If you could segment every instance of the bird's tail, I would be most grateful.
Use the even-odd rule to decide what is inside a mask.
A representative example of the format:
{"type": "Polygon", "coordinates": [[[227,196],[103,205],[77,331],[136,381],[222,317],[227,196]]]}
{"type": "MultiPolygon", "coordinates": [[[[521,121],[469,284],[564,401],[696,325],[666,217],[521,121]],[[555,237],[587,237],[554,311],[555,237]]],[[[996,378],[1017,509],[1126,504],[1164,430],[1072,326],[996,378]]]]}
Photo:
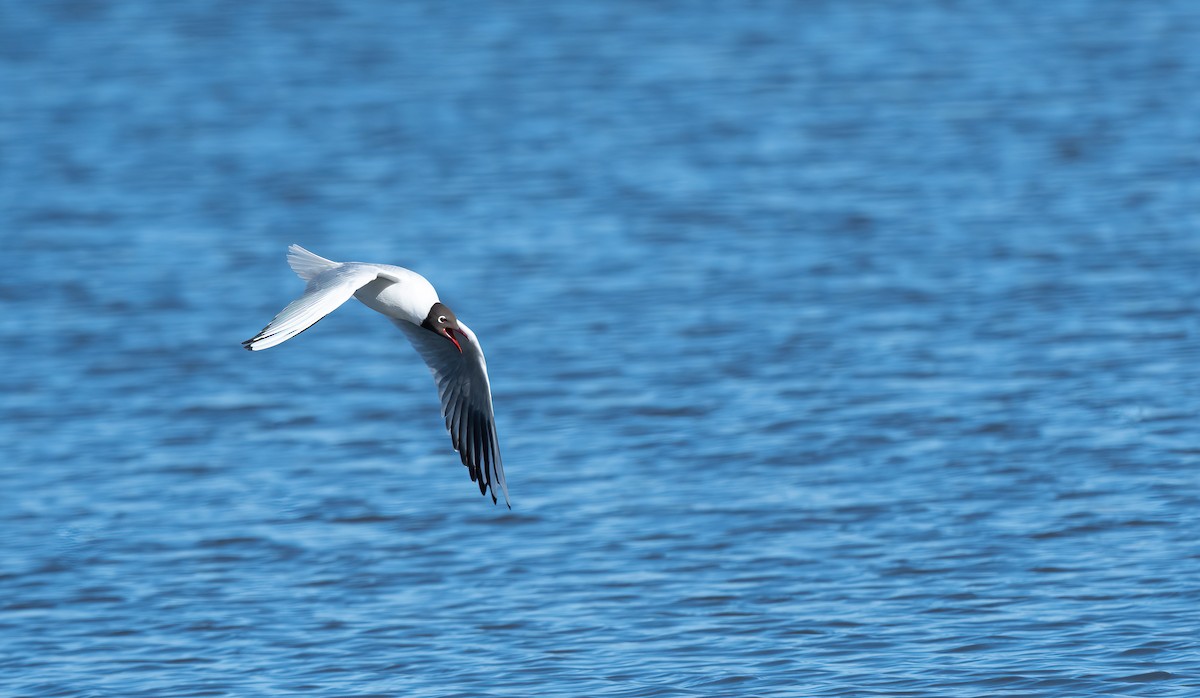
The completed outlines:
{"type": "Polygon", "coordinates": [[[302,279],[307,282],[323,271],[339,265],[339,263],[319,256],[298,245],[293,244],[288,247],[287,260],[292,270],[302,279]]]}

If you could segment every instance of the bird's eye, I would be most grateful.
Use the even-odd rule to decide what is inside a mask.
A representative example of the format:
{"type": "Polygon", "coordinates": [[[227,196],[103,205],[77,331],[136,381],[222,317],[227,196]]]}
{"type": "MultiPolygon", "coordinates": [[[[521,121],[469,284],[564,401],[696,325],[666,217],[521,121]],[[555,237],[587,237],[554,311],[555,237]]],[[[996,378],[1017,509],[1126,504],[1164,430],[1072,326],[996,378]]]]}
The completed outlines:
{"type": "Polygon", "coordinates": [[[438,322],[442,324],[443,324],[447,323],[447,319],[444,315],[438,317],[438,322]]]}

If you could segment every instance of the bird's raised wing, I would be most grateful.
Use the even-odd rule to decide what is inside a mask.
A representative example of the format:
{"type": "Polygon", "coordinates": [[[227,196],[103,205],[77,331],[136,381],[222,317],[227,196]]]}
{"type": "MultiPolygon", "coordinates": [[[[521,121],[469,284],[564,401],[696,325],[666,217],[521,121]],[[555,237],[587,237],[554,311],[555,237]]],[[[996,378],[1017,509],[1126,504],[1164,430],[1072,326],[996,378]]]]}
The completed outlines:
{"type": "Polygon", "coordinates": [[[465,336],[460,342],[461,352],[452,342],[432,331],[402,320],[393,320],[394,324],[402,329],[428,366],[436,383],[446,424],[454,447],[469,470],[472,481],[477,482],[482,494],[490,488],[493,502],[497,501],[496,486],[500,488],[507,505],[511,508],[498,443],[489,382],[483,352],[474,332],[459,320],[458,325],[465,336]]]}
{"type": "Polygon", "coordinates": [[[246,349],[255,351],[273,347],[303,332],[352,297],[359,288],[387,274],[371,264],[349,263],[330,268],[311,277],[302,296],[293,301],[275,316],[271,322],[252,338],[241,342],[246,349]]]}

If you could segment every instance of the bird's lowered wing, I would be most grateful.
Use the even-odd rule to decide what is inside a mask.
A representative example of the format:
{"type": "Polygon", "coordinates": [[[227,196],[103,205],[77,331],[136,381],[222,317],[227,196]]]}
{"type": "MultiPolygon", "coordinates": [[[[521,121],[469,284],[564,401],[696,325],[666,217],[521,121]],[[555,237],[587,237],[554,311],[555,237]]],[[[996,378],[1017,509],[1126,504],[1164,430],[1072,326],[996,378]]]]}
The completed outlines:
{"type": "Polygon", "coordinates": [[[358,289],[376,279],[387,275],[373,265],[357,263],[339,265],[321,272],[311,277],[302,296],[293,301],[275,316],[272,321],[256,335],[242,343],[247,350],[255,351],[273,347],[303,332],[352,297],[358,289]]]}
{"type": "Polygon", "coordinates": [[[473,331],[459,320],[458,325],[464,336],[460,338],[461,351],[451,342],[437,333],[401,320],[393,320],[394,324],[402,329],[430,369],[438,389],[443,414],[455,449],[483,494],[490,488],[493,502],[497,501],[497,484],[507,504],[511,509],[498,443],[489,382],[483,351],[473,331]]]}

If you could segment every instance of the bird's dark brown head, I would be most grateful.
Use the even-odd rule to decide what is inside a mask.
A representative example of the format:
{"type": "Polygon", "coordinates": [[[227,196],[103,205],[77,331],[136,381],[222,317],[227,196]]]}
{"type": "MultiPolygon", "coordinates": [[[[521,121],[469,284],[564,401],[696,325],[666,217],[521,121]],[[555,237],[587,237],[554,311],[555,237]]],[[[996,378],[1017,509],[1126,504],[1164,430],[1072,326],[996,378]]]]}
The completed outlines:
{"type": "Polygon", "coordinates": [[[432,307],[420,327],[434,332],[446,338],[453,343],[458,350],[462,353],[462,348],[455,336],[456,333],[465,337],[465,334],[460,327],[456,317],[451,309],[438,301],[432,307]]]}

